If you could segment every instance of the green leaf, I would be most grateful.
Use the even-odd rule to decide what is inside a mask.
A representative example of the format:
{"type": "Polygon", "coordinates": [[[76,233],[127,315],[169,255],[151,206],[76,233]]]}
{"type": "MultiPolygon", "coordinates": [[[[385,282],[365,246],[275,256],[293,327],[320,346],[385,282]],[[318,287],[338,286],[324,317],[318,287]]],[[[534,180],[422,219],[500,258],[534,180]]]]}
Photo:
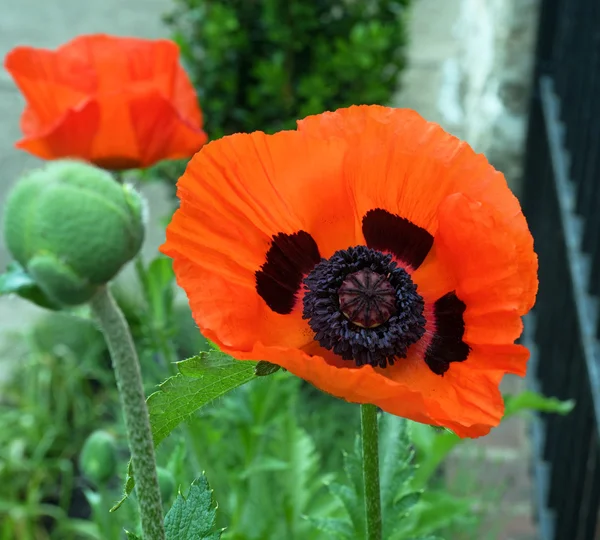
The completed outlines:
{"type": "Polygon", "coordinates": [[[421,498],[422,493],[417,491],[418,492],[412,492],[400,497],[394,502],[393,509],[397,516],[401,516],[410,510],[418,503],[421,498]]]}
{"type": "Polygon", "coordinates": [[[59,310],[60,306],[47,297],[34,280],[30,277],[19,263],[15,261],[8,264],[5,274],[0,274],[0,296],[11,294],[15,294],[41,307],[53,310],[59,310]]]}
{"type": "Polygon", "coordinates": [[[474,518],[474,508],[477,502],[476,498],[462,498],[448,492],[439,490],[430,490],[423,493],[420,501],[414,511],[418,519],[409,532],[407,536],[425,537],[437,533],[441,530],[454,524],[463,523],[474,518]]]}
{"type": "Polygon", "coordinates": [[[255,372],[256,376],[267,376],[272,374],[280,370],[281,368],[280,366],[264,361],[259,361],[255,368],[255,372]]]}
{"type": "Polygon", "coordinates": [[[413,483],[413,487],[417,489],[422,489],[426,488],[432,476],[437,470],[439,466],[453,449],[464,440],[452,432],[446,431],[441,432],[428,425],[416,423],[411,423],[411,427],[412,439],[417,449],[419,467],[415,472],[413,483]]]}
{"type": "Polygon", "coordinates": [[[565,415],[571,412],[575,406],[575,400],[570,400],[562,401],[553,397],[547,397],[530,390],[526,390],[516,395],[504,395],[505,405],[505,410],[504,419],[528,410],[565,415]]]}
{"type": "Polygon", "coordinates": [[[192,482],[187,498],[179,493],[173,505],[165,517],[165,524],[166,540],[218,540],[221,536],[222,530],[214,531],[216,520],[216,503],[211,489],[205,476],[201,476],[192,482]]]}
{"type": "Polygon", "coordinates": [[[171,260],[165,257],[156,257],[149,265],[145,273],[144,285],[147,300],[155,321],[165,325],[173,302],[173,295],[174,291],[173,286],[175,279],[171,260]]]}
{"type": "Polygon", "coordinates": [[[200,408],[217,398],[255,378],[256,362],[235,360],[230,356],[221,352],[209,351],[178,363],[179,374],[169,378],[160,385],[160,389],[151,395],[147,400],[155,446],[159,445],[178,425],[187,420],[200,408]]]}
{"type": "Polygon", "coordinates": [[[135,534],[127,530],[125,530],[125,532],[127,540],[142,540],[142,538],[135,534]]]}
{"type": "Polygon", "coordinates": [[[309,521],[315,526],[315,528],[327,534],[327,538],[337,538],[341,540],[351,540],[355,539],[354,532],[347,520],[336,518],[314,518],[308,517],[309,521]]]}
{"type": "MultiPolygon", "coordinates": [[[[155,448],[177,427],[183,422],[191,418],[196,411],[205,405],[255,378],[256,361],[239,361],[224,353],[212,350],[177,363],[180,373],[164,381],[160,386],[158,391],[149,396],[147,400],[155,448]]],[[[135,484],[130,463],[123,498],[112,507],[111,511],[116,511],[134,489],[135,484]]]]}

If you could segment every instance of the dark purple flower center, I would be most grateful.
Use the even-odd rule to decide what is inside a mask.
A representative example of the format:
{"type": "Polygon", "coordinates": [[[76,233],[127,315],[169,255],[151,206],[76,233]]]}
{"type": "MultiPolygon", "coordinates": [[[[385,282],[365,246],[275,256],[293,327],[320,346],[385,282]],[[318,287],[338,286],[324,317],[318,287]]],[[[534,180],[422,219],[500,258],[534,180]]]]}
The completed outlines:
{"type": "Polygon", "coordinates": [[[396,359],[406,357],[409,346],[420,339],[425,331],[424,302],[408,273],[397,265],[391,255],[363,246],[337,251],[332,257],[317,264],[304,280],[305,289],[303,315],[315,333],[315,339],[323,346],[346,360],[353,360],[358,366],[366,364],[381,367],[392,365],[396,359]]]}

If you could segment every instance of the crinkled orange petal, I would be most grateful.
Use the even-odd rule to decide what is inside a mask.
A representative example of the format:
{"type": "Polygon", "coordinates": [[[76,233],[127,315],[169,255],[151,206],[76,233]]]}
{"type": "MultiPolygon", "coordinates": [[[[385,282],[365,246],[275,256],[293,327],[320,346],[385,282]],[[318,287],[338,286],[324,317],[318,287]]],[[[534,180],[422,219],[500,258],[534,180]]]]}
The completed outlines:
{"type": "Polygon", "coordinates": [[[427,121],[414,111],[406,109],[371,106],[356,106],[306,118],[298,122],[298,129],[303,132],[344,138],[352,149],[345,162],[344,172],[353,192],[358,215],[362,217],[372,208],[381,208],[405,218],[435,235],[438,225],[437,208],[447,195],[458,192],[469,194],[474,199],[489,202],[508,215],[520,214],[519,204],[508,188],[504,176],[491,167],[484,155],[476,154],[468,144],[447,133],[438,125],[427,121]]]}
{"type": "Polygon", "coordinates": [[[312,235],[323,257],[329,257],[337,248],[356,244],[355,218],[340,171],[346,145],[338,140],[322,141],[298,132],[290,131],[270,136],[260,133],[233,135],[208,144],[192,159],[177,186],[181,204],[167,230],[167,240],[160,250],[174,259],[174,267],[178,282],[187,293],[197,324],[206,336],[213,335],[218,343],[241,350],[251,350],[255,342],[262,341],[265,345],[298,346],[311,341],[313,334],[301,317],[302,303],[300,297],[292,314],[282,315],[273,312],[256,292],[256,272],[264,263],[273,236],[279,233],[292,234],[302,229],[312,235]]]}
{"type": "Polygon", "coordinates": [[[472,313],[483,313],[499,311],[515,311],[520,315],[527,313],[534,303],[537,292],[537,258],[533,250],[533,240],[522,213],[511,215],[501,213],[494,206],[461,194],[456,194],[447,198],[439,209],[440,229],[435,241],[442,260],[453,269],[458,281],[457,294],[468,306],[472,313]]]}
{"type": "MultiPolygon", "coordinates": [[[[521,349],[510,346],[519,336],[523,328],[521,318],[533,305],[537,291],[537,258],[533,250],[533,241],[522,214],[510,215],[502,214],[491,205],[474,200],[462,194],[450,195],[439,207],[439,229],[435,239],[436,252],[443,264],[452,269],[456,279],[456,294],[466,305],[464,316],[465,328],[464,341],[472,347],[490,345],[506,346],[508,351],[514,352],[517,363],[522,362],[522,368],[511,367],[511,372],[524,373],[526,360],[521,349]]],[[[497,355],[491,354],[486,358],[488,369],[502,369],[497,363],[497,355]]],[[[472,353],[463,365],[469,365],[472,353]]]]}
{"type": "MultiPolygon", "coordinates": [[[[387,412],[423,423],[448,427],[462,437],[478,437],[485,434],[502,419],[504,407],[498,386],[503,373],[473,370],[460,366],[441,377],[431,372],[420,358],[414,356],[397,361],[394,367],[384,370],[374,369],[368,365],[357,368],[347,361],[348,367],[343,367],[343,361],[329,362],[323,357],[330,355],[329,350],[322,356],[309,354],[302,350],[283,347],[267,347],[258,341],[250,352],[224,347],[225,351],[242,360],[265,360],[281,366],[326,392],[351,402],[375,404],[387,412]]],[[[310,347],[315,353],[318,348],[310,347]]]]}
{"type": "Polygon", "coordinates": [[[447,293],[455,289],[456,285],[456,280],[451,268],[442,261],[437,253],[435,242],[428,255],[419,268],[414,271],[411,275],[412,280],[417,286],[418,292],[426,302],[433,303],[447,293]]]}

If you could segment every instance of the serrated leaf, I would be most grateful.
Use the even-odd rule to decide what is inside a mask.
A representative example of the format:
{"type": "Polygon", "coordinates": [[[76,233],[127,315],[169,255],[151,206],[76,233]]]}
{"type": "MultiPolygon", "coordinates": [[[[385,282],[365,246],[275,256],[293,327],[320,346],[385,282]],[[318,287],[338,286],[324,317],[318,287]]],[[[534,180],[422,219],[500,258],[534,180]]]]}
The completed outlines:
{"type": "Polygon", "coordinates": [[[267,376],[279,371],[281,367],[275,364],[265,361],[259,361],[255,368],[255,372],[256,376],[267,376]]]}
{"type": "Polygon", "coordinates": [[[353,516],[364,511],[360,500],[357,493],[351,487],[337,483],[331,483],[328,487],[330,493],[340,501],[348,513],[349,516],[353,516]]]}
{"type": "Polygon", "coordinates": [[[28,275],[21,265],[14,261],[8,264],[6,272],[0,275],[0,296],[11,294],[15,294],[43,308],[54,310],[59,310],[60,306],[47,297],[32,278],[28,275]]]}
{"type": "Polygon", "coordinates": [[[446,491],[425,491],[422,495],[420,503],[419,501],[418,519],[410,532],[411,536],[421,537],[435,534],[441,530],[458,523],[464,522],[465,520],[473,518],[473,508],[475,504],[475,499],[469,498],[461,498],[446,491]]]}
{"type": "Polygon", "coordinates": [[[255,378],[256,362],[235,360],[229,355],[215,351],[208,351],[178,363],[179,374],[168,379],[160,385],[160,389],[148,397],[147,401],[155,446],[167,437],[178,425],[187,420],[199,409],[208,403],[255,378]]]}
{"type": "Polygon", "coordinates": [[[419,491],[415,492],[409,493],[398,498],[393,504],[393,509],[397,516],[404,514],[410,510],[418,503],[421,498],[422,493],[419,491]]]}
{"type": "Polygon", "coordinates": [[[173,505],[165,517],[165,524],[166,540],[216,540],[221,537],[222,531],[215,531],[216,515],[216,504],[214,500],[212,491],[205,476],[201,476],[192,482],[187,498],[179,493],[173,505]]]}
{"type": "Polygon", "coordinates": [[[351,525],[347,520],[335,518],[312,518],[308,517],[309,521],[319,530],[325,533],[332,538],[337,538],[341,540],[353,540],[357,537],[354,536],[354,531],[351,525]]]}
{"type": "Polygon", "coordinates": [[[505,410],[504,419],[514,415],[528,410],[549,413],[555,413],[563,415],[570,413],[575,406],[575,400],[569,400],[563,401],[553,397],[547,397],[530,390],[526,390],[516,395],[504,395],[505,405],[505,410]]]}
{"type": "Polygon", "coordinates": [[[408,424],[406,420],[389,414],[383,414],[380,420],[380,484],[382,507],[384,512],[393,508],[398,497],[404,495],[405,486],[414,474],[414,467],[412,463],[414,457],[414,453],[408,433],[408,424]]]}
{"type": "MultiPolygon", "coordinates": [[[[161,384],[158,391],[149,396],[147,402],[155,448],[179,425],[190,418],[199,409],[205,405],[255,378],[255,370],[257,362],[235,360],[230,356],[215,349],[177,363],[179,374],[169,378],[161,384]]],[[[111,508],[111,513],[119,508],[134,489],[135,483],[130,462],[128,469],[128,474],[122,499],[111,508]]]]}

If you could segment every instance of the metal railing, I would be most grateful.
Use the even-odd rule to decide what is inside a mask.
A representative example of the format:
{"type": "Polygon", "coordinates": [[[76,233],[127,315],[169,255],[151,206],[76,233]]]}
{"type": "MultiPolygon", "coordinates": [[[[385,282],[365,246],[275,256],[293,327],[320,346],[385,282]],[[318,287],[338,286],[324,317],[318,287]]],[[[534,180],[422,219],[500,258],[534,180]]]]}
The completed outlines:
{"type": "Polygon", "coordinates": [[[540,264],[540,287],[536,308],[526,321],[523,341],[532,348],[530,378],[532,385],[545,394],[576,401],[575,409],[567,416],[541,415],[533,425],[535,504],[540,540],[600,540],[600,306],[598,298],[600,291],[600,0],[542,0],[526,153],[523,206],[534,236],[540,264]]]}

